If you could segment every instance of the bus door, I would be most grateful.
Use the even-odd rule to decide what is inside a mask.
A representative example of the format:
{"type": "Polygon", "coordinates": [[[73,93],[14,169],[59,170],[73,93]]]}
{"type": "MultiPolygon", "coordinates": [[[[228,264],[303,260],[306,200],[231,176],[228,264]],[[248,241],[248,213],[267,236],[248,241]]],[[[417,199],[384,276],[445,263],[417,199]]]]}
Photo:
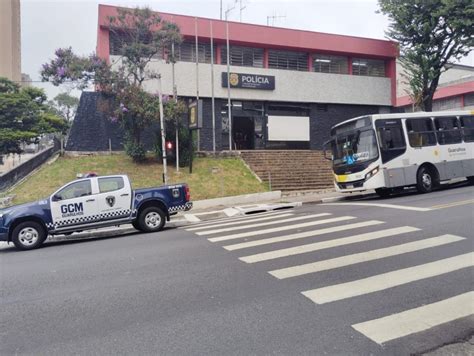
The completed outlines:
{"type": "MultiPolygon", "coordinates": [[[[406,142],[401,119],[388,119],[384,120],[377,120],[375,123],[380,150],[382,163],[385,164],[403,155],[406,151],[406,142]]],[[[409,178],[405,176],[405,167],[410,164],[408,160],[402,159],[402,162],[391,168],[386,174],[386,181],[390,187],[405,185],[409,179],[409,178]]]]}

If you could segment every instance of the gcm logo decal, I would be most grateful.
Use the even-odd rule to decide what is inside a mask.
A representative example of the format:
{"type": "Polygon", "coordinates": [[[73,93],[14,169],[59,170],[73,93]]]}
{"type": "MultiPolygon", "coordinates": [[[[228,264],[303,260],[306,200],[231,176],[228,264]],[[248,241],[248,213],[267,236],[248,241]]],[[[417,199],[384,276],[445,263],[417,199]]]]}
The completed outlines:
{"type": "Polygon", "coordinates": [[[69,204],[65,204],[60,206],[62,217],[68,217],[73,216],[84,215],[83,203],[73,203],[69,204]]]}

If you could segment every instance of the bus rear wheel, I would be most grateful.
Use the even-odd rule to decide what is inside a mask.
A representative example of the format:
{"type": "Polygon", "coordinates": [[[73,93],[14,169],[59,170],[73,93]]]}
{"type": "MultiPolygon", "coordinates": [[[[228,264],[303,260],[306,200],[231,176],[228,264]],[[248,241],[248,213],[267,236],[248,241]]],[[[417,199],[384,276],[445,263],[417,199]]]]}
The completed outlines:
{"type": "Polygon", "coordinates": [[[417,175],[417,183],[416,187],[419,193],[428,193],[432,191],[435,183],[435,177],[432,171],[427,167],[421,167],[418,172],[417,175]]]}

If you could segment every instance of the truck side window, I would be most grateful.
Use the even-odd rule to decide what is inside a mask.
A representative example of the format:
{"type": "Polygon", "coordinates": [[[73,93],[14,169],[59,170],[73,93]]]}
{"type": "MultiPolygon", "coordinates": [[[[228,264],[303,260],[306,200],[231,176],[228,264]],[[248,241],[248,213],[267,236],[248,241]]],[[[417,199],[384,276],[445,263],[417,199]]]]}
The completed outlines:
{"type": "Polygon", "coordinates": [[[71,199],[91,195],[92,193],[91,185],[90,180],[81,181],[75,182],[67,186],[54,195],[61,200],[71,199]]]}
{"type": "Polygon", "coordinates": [[[108,177],[106,178],[100,178],[98,179],[99,185],[99,189],[101,193],[109,192],[122,189],[124,186],[124,181],[122,177],[108,177]]]}

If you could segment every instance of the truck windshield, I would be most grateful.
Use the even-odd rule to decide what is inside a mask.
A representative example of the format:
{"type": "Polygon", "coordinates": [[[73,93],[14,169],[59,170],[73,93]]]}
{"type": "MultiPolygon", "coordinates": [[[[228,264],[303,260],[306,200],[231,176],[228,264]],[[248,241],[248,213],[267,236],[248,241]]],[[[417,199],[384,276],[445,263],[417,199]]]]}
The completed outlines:
{"type": "Polygon", "coordinates": [[[333,164],[338,166],[345,165],[352,165],[361,162],[371,160],[378,158],[378,150],[374,129],[366,129],[365,131],[357,130],[346,132],[337,136],[332,142],[332,146],[333,164]]]}

